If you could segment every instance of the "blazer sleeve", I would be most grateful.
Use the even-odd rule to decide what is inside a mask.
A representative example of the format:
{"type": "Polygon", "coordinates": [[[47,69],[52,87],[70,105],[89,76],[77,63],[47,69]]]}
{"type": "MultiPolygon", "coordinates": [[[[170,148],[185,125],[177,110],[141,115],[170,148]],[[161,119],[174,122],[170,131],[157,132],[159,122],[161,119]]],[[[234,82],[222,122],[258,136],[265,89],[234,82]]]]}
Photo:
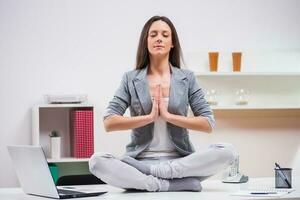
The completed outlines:
{"type": "Polygon", "coordinates": [[[214,128],[215,126],[215,121],[212,110],[210,106],[206,100],[205,101],[204,93],[202,89],[199,85],[196,78],[194,73],[192,72],[190,73],[189,82],[189,103],[191,108],[194,115],[195,116],[201,116],[207,118],[208,121],[211,127],[214,128]]]}
{"type": "Polygon", "coordinates": [[[103,120],[104,120],[110,116],[115,115],[123,115],[130,104],[130,95],[128,87],[128,80],[127,73],[125,73],[122,78],[122,80],[117,90],[114,95],[113,99],[110,101],[108,106],[105,111],[103,116],[103,120]]]}

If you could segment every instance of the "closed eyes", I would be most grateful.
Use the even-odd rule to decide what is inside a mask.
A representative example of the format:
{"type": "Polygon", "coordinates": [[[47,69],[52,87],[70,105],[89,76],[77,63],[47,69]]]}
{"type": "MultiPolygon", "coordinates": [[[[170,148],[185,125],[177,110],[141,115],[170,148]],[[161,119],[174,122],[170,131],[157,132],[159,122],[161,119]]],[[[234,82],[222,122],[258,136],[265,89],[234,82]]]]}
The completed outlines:
{"type": "MultiPolygon", "coordinates": [[[[155,37],[159,34],[158,33],[157,31],[153,31],[150,33],[150,37],[155,37]]],[[[165,30],[162,34],[163,37],[169,37],[170,34],[166,31],[165,30]]]]}

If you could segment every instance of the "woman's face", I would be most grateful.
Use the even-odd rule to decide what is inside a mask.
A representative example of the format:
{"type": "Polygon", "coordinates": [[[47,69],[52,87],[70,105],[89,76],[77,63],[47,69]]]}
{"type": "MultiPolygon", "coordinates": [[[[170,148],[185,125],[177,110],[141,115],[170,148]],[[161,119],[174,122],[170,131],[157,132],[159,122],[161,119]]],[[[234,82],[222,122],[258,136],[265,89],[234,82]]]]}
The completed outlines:
{"type": "Polygon", "coordinates": [[[165,55],[169,54],[170,50],[173,46],[172,41],[172,34],[171,29],[168,24],[163,21],[159,20],[154,22],[151,24],[148,34],[148,40],[147,38],[148,44],[148,50],[151,56],[158,56],[165,55]]]}

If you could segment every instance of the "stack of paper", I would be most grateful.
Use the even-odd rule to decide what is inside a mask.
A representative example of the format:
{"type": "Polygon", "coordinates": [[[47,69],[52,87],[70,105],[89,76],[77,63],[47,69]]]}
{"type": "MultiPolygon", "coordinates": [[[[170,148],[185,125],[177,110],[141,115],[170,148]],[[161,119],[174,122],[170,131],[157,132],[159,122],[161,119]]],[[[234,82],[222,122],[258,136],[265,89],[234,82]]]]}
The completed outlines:
{"type": "Polygon", "coordinates": [[[236,196],[243,196],[260,197],[280,197],[285,195],[295,190],[293,189],[286,189],[268,188],[261,188],[257,189],[254,189],[240,190],[236,192],[231,194],[231,195],[236,196]]]}

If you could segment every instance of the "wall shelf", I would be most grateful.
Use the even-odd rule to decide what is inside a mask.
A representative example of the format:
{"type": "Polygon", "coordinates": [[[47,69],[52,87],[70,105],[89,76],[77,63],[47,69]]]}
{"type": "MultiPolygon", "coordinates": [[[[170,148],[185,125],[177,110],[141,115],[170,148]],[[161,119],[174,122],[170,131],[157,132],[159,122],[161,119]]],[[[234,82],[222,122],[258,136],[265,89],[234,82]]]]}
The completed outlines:
{"type": "Polygon", "coordinates": [[[268,77],[273,76],[278,77],[283,76],[281,77],[290,76],[300,76],[300,72],[195,72],[196,76],[200,77],[204,77],[206,76],[210,77],[217,76],[215,77],[222,76],[229,76],[227,77],[234,76],[270,76],[268,77]]]}
{"type": "MultiPolygon", "coordinates": [[[[248,106],[239,107],[237,106],[211,106],[212,109],[215,117],[219,118],[220,117],[224,117],[228,118],[233,117],[231,118],[242,117],[300,117],[300,107],[268,107],[248,106]]],[[[192,112],[189,108],[189,116],[192,116],[192,112]]]]}
{"type": "Polygon", "coordinates": [[[300,117],[300,109],[299,107],[289,108],[285,107],[287,108],[280,107],[282,108],[268,107],[264,107],[266,108],[260,107],[245,107],[241,108],[227,107],[221,107],[217,108],[212,108],[214,113],[215,117],[257,117],[255,118],[262,117],[277,117],[275,118],[282,117],[300,117]]]}
{"type": "Polygon", "coordinates": [[[210,107],[214,110],[279,110],[277,111],[284,110],[290,110],[299,109],[300,111],[300,105],[298,106],[288,106],[284,105],[270,106],[251,106],[247,105],[243,106],[238,106],[234,105],[232,106],[212,106],[210,107]]]}
{"type": "Polygon", "coordinates": [[[215,116],[218,117],[244,116],[246,117],[250,116],[261,117],[300,117],[300,72],[196,72],[199,84],[203,89],[207,100],[209,100],[209,94],[213,89],[216,93],[216,100],[219,104],[216,106],[212,106],[215,116]],[[235,103],[239,98],[236,92],[242,89],[249,91],[248,105],[235,105],[235,103]]]}

